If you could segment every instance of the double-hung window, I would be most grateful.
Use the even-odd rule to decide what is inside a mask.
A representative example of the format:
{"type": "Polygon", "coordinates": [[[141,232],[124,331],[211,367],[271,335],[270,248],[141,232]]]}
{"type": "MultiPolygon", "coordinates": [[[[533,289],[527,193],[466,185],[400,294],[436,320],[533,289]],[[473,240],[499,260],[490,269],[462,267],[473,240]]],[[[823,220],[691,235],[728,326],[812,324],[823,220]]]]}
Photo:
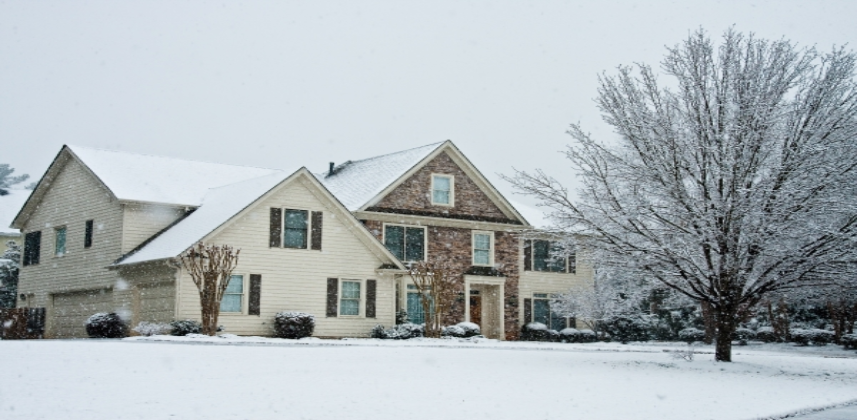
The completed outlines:
{"type": "Polygon", "coordinates": [[[525,247],[525,270],[561,273],[576,273],[576,256],[574,252],[569,252],[558,242],[543,240],[535,240],[527,242],[532,244],[525,247]]]}
{"type": "Polygon", "coordinates": [[[62,227],[55,229],[55,256],[62,257],[66,252],[66,234],[67,232],[66,227],[62,227]]]}
{"type": "Polygon", "coordinates": [[[439,205],[450,206],[454,205],[454,180],[453,176],[447,175],[432,175],[431,198],[431,203],[434,205],[439,205]]]}
{"type": "Polygon", "coordinates": [[[220,311],[224,313],[241,313],[243,309],[242,305],[244,293],[244,275],[232,275],[221,300],[220,311]]]}
{"type": "Polygon", "coordinates": [[[425,260],[425,244],[426,232],[425,227],[418,227],[394,225],[385,225],[384,234],[384,242],[387,249],[403,262],[420,261],[425,260]]]}
{"type": "Polygon", "coordinates": [[[473,265],[484,266],[489,266],[493,265],[493,232],[474,232],[472,236],[473,250],[472,248],[473,261],[473,265]]]}
{"type": "Polygon", "coordinates": [[[359,314],[361,291],[361,281],[342,280],[341,285],[341,294],[339,308],[340,310],[338,314],[348,316],[358,316],[359,314]]]}
{"type": "Polygon", "coordinates": [[[285,209],[284,236],[284,247],[289,248],[294,248],[303,249],[307,248],[308,225],[308,211],[304,210],[299,210],[285,209]]]}
{"type": "Polygon", "coordinates": [[[560,331],[568,326],[568,319],[559,315],[554,311],[552,309],[550,303],[556,297],[545,293],[533,293],[533,321],[545,324],[550,329],[560,331]]]}

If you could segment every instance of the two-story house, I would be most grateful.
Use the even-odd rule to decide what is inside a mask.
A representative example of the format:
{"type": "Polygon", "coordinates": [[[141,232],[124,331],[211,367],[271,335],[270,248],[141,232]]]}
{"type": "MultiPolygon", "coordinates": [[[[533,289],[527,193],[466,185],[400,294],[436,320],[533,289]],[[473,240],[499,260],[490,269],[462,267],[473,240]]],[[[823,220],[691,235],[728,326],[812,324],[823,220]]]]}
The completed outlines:
{"type": "Polygon", "coordinates": [[[588,285],[592,273],[583,260],[551,258],[551,243],[521,237],[532,226],[490,183],[450,141],[328,167],[326,172],[314,174],[303,168],[294,172],[216,164],[64,146],[12,224],[24,234],[25,252],[19,287],[19,306],[47,307],[48,337],[85,337],[83,321],[95,311],[117,311],[131,322],[199,318],[198,292],[187,272],[178,265],[177,256],[197,242],[228,244],[241,249],[240,259],[221,306],[221,322],[228,332],[245,335],[269,335],[274,313],[288,309],[316,314],[317,337],[366,336],[375,324],[393,325],[397,310],[406,310],[414,323],[423,320],[418,297],[404,268],[409,261],[444,259],[454,265],[464,291],[447,317],[449,322],[471,321],[481,325],[486,336],[502,339],[515,339],[522,323],[533,319],[561,329],[569,321],[552,315],[548,303],[551,294],[588,285]]]}

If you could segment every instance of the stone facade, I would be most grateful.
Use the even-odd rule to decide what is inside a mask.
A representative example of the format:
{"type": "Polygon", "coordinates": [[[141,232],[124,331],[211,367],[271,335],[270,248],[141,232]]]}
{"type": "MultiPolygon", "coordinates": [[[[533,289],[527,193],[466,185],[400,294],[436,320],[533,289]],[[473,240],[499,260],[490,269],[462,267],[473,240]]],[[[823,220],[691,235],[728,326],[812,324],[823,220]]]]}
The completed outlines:
{"type": "Polygon", "coordinates": [[[413,214],[428,216],[518,224],[517,221],[509,219],[475,183],[465,173],[446,152],[438,155],[378,202],[366,210],[387,213],[413,214]],[[431,174],[441,174],[454,176],[454,207],[431,205],[431,174]]]}

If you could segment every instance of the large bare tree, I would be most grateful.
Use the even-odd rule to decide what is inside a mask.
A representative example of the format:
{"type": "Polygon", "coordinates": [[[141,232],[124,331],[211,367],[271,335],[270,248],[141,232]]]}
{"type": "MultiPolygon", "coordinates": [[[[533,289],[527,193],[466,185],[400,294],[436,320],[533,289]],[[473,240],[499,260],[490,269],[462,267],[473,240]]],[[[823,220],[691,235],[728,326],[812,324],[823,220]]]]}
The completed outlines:
{"type": "Polygon", "coordinates": [[[728,30],[717,47],[702,29],[668,50],[659,70],[667,84],[661,84],[654,69],[646,65],[618,68],[618,74],[601,76],[597,102],[606,122],[614,128],[619,137],[613,145],[596,141],[576,124],[568,132],[574,140],[565,152],[583,185],[576,200],[560,182],[541,171],[533,173],[518,172],[511,180],[518,190],[536,197],[551,210],[557,230],[584,235],[598,262],[659,282],[711,308],[717,326],[715,360],[731,361],[731,337],[741,313],[770,293],[834,280],[854,265],[857,227],[857,176],[857,90],[854,83],[855,55],[840,48],[824,54],[812,48],[799,48],[787,40],[769,41],[728,30]]]}
{"type": "Polygon", "coordinates": [[[179,256],[181,263],[191,276],[198,289],[200,296],[202,323],[202,333],[211,336],[216,335],[221,300],[231,278],[232,273],[238,262],[240,249],[235,249],[227,245],[204,244],[200,242],[179,256]]]}
{"type": "Polygon", "coordinates": [[[458,295],[460,288],[458,277],[450,264],[441,261],[429,262],[414,262],[409,268],[408,272],[419,294],[422,308],[425,315],[425,337],[439,338],[442,332],[443,322],[458,295]]]}

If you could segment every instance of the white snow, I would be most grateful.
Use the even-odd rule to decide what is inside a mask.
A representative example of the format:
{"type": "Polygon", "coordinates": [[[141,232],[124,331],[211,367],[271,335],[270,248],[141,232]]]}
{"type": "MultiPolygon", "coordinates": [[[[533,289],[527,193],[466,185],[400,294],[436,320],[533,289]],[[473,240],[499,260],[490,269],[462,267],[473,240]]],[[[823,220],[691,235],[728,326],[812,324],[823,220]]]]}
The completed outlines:
{"type": "Polygon", "coordinates": [[[174,158],[105,150],[79,146],[68,145],[72,152],[79,157],[102,182],[121,200],[196,206],[200,204],[210,188],[214,188],[282,171],[278,170],[193,161],[174,158]]]}
{"type": "Polygon", "coordinates": [[[786,414],[853,401],[857,396],[857,355],[834,347],[800,348],[782,344],[735,347],[733,363],[715,363],[711,346],[699,347],[694,362],[677,361],[669,353],[685,347],[677,344],[620,345],[611,343],[575,344],[503,342],[482,339],[432,340],[291,340],[230,336],[226,337],[142,337],[123,340],[41,340],[0,342],[0,358],[0,369],[7,380],[0,381],[0,419],[136,419],[171,418],[264,419],[272,418],[425,419],[449,418],[532,419],[657,419],[670,420],[778,418],[786,414]]]}
{"type": "Polygon", "coordinates": [[[315,174],[316,176],[341,203],[350,211],[355,211],[367,204],[387,187],[442,145],[444,141],[412,149],[357,161],[350,161],[337,166],[333,175],[329,176],[327,172],[315,174]]]}
{"type": "Polygon", "coordinates": [[[268,175],[209,190],[198,209],[146,245],[117,264],[124,265],[159,259],[176,257],[276,186],[292,175],[284,172],[277,172],[268,175]]]}
{"type": "Polygon", "coordinates": [[[23,189],[7,189],[9,194],[0,197],[0,234],[7,233],[20,234],[20,230],[9,227],[16,216],[23,206],[32,191],[23,189]]]}

